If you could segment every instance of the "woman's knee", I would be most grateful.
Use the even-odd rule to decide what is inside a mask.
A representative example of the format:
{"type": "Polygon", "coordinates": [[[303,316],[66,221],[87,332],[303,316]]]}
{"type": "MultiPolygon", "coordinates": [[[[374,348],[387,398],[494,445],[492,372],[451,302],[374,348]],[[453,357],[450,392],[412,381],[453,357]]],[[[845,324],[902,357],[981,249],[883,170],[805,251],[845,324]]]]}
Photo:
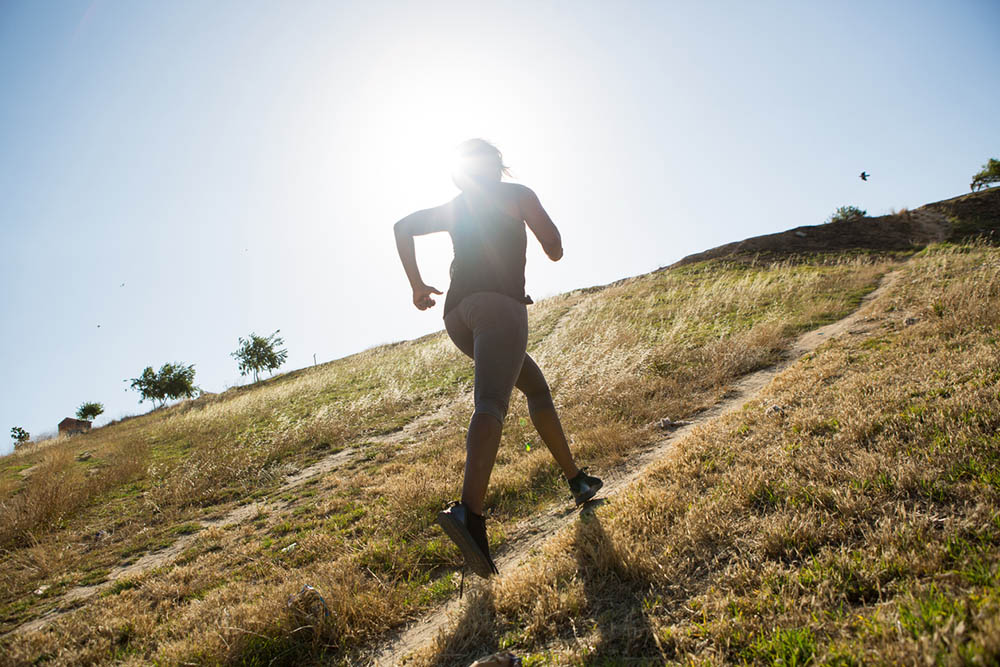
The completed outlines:
{"type": "Polygon", "coordinates": [[[488,394],[484,395],[480,394],[475,397],[474,415],[483,414],[487,414],[492,416],[503,425],[509,406],[509,397],[506,401],[500,396],[488,394]]]}
{"type": "Polygon", "coordinates": [[[520,371],[514,385],[526,396],[548,392],[549,388],[541,370],[535,362],[529,355],[525,355],[522,361],[520,371]]]}
{"type": "Polygon", "coordinates": [[[525,394],[528,406],[529,414],[533,414],[540,410],[549,409],[554,409],[554,402],[550,390],[546,384],[543,390],[538,390],[525,394]]]}

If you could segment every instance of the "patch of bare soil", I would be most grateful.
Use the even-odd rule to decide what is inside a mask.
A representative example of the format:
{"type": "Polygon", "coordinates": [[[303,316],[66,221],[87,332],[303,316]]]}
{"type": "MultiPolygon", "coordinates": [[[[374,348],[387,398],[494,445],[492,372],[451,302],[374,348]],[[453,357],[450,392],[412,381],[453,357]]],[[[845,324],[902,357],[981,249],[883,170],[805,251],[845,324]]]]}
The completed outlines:
{"type": "MultiPolygon", "coordinates": [[[[740,409],[777,375],[827,340],[844,335],[865,336],[876,329],[878,319],[870,317],[867,305],[885,293],[899,277],[899,271],[885,275],[878,288],[867,296],[857,310],[841,320],[803,334],[791,346],[784,360],[775,365],[747,375],[734,385],[723,400],[635,455],[629,463],[604,473],[604,486],[599,498],[591,503],[606,502],[639,478],[650,465],[666,456],[689,435],[724,415],[740,409]]],[[[462,616],[463,600],[454,597],[441,607],[412,623],[380,647],[370,658],[371,664],[382,666],[404,664],[409,656],[433,641],[439,633],[445,632],[462,616]]],[[[500,572],[515,570],[560,530],[571,525],[578,510],[567,505],[552,507],[529,520],[523,521],[511,531],[507,544],[494,556],[500,572]]],[[[771,406],[772,410],[782,410],[781,406],[771,406]]]]}

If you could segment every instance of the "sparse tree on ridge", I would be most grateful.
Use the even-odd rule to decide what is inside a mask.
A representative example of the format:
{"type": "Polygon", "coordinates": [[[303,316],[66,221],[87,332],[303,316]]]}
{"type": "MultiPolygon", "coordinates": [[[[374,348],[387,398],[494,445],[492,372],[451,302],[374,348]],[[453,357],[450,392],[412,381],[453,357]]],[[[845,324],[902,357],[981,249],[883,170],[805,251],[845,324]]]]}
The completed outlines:
{"type": "Polygon", "coordinates": [[[974,175],[970,187],[971,191],[976,191],[985,187],[988,187],[992,184],[1000,182],[1000,160],[991,158],[983,167],[981,171],[974,175]]]}
{"type": "Polygon", "coordinates": [[[195,397],[200,393],[200,389],[192,384],[195,374],[194,365],[188,365],[167,363],[162,366],[159,373],[163,386],[166,399],[189,398],[195,397]]]}
{"type": "Polygon", "coordinates": [[[85,402],[77,409],[76,416],[78,419],[91,421],[104,412],[104,407],[102,403],[98,402],[85,402]]]}
{"type": "Polygon", "coordinates": [[[277,336],[281,329],[264,338],[252,332],[247,339],[239,338],[239,349],[230,355],[238,361],[238,367],[242,377],[252,372],[255,383],[259,381],[259,372],[264,371],[272,371],[280,367],[287,358],[287,350],[277,348],[284,343],[283,339],[277,336]]]}
{"type": "Polygon", "coordinates": [[[827,221],[827,223],[833,223],[858,219],[865,217],[867,215],[867,211],[851,205],[839,207],[830,217],[827,221]]]}
{"type": "Polygon", "coordinates": [[[154,402],[159,401],[163,401],[165,397],[163,393],[156,373],[151,366],[147,366],[137,379],[132,377],[130,387],[140,393],[140,403],[148,399],[154,402]]]}
{"type": "Polygon", "coordinates": [[[195,374],[194,365],[185,366],[181,363],[172,363],[168,362],[161,367],[158,372],[154,372],[151,366],[146,367],[138,378],[131,378],[131,387],[140,393],[140,403],[148,399],[154,402],[159,401],[159,407],[163,406],[168,399],[185,398],[190,398],[198,395],[199,389],[192,384],[195,374]]]}
{"type": "Polygon", "coordinates": [[[16,426],[11,428],[11,436],[15,443],[15,449],[21,446],[30,439],[30,434],[20,426],[16,426]]]}

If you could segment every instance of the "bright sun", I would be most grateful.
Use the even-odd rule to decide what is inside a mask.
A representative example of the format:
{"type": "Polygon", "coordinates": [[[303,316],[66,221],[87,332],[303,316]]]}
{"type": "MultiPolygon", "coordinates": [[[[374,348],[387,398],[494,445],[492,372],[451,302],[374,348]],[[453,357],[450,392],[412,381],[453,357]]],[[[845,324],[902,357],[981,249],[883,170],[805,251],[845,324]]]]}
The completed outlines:
{"type": "Polygon", "coordinates": [[[394,183],[393,198],[419,206],[441,202],[457,193],[450,179],[453,163],[455,146],[463,140],[475,137],[497,140],[516,131],[497,106],[499,92],[469,65],[453,62],[434,62],[440,58],[424,52],[411,61],[420,65],[407,66],[406,62],[393,62],[390,75],[380,76],[359,102],[369,112],[364,122],[369,164],[364,166],[394,183]]]}

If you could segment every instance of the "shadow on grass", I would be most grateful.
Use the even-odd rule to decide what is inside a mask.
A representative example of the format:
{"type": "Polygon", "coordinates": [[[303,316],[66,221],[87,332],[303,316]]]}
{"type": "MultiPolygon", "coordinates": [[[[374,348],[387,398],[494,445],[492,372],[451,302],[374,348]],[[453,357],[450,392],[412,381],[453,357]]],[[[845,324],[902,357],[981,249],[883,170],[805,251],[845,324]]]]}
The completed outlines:
{"type": "MultiPolygon", "coordinates": [[[[644,593],[650,589],[650,583],[637,573],[630,571],[619,550],[605,531],[595,511],[604,501],[599,499],[584,506],[574,528],[573,554],[577,562],[577,579],[582,583],[586,604],[580,618],[574,619],[572,631],[566,622],[564,627],[552,628],[554,634],[568,639],[577,633],[594,629],[593,642],[573,664],[598,665],[634,665],[661,664],[666,657],[661,651],[644,609],[644,593]]],[[[461,619],[443,640],[432,664],[438,667],[466,666],[476,659],[500,651],[503,636],[518,635],[517,628],[509,628],[509,619],[497,619],[492,587],[484,586],[469,593],[469,600],[464,606],[461,619]]],[[[523,655],[524,649],[515,645],[509,648],[516,654],[523,655]]],[[[535,652],[544,650],[544,646],[529,646],[527,650],[535,652]]]]}
{"type": "Polygon", "coordinates": [[[599,501],[584,507],[575,527],[574,554],[578,564],[578,574],[583,584],[587,613],[597,630],[596,644],[583,656],[583,663],[589,665],[631,665],[662,664],[664,659],[644,610],[643,591],[649,590],[649,584],[629,570],[617,547],[605,531],[595,511],[599,501]]]}
{"type": "Polygon", "coordinates": [[[431,664],[437,667],[467,666],[479,657],[498,651],[499,637],[500,631],[496,624],[496,613],[492,587],[484,586],[468,593],[470,598],[465,606],[461,620],[455,626],[449,637],[443,642],[440,649],[431,664]]]}

